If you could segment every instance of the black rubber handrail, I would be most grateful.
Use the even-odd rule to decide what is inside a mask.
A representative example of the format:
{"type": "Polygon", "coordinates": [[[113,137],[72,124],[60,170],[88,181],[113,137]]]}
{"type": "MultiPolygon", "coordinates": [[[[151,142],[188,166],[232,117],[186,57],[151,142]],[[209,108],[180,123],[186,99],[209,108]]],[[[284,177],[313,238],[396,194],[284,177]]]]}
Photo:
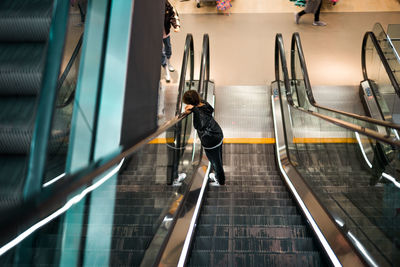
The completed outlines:
{"type": "Polygon", "coordinates": [[[308,73],[304,55],[299,34],[300,33],[295,32],[297,33],[293,33],[291,43],[291,69],[292,79],[295,80],[296,78],[296,49],[299,56],[299,60],[301,69],[303,73],[304,82],[305,86],[306,94],[310,104],[317,108],[340,114],[360,120],[374,124],[395,129],[400,131],[400,125],[390,122],[376,119],[361,115],[343,111],[338,110],[320,105],[316,102],[312,92],[312,89],[308,73]]]}
{"type": "MultiPolygon", "coordinates": [[[[63,84],[71,69],[73,64],[74,64],[77,57],[80,51],[80,49],[82,45],[83,37],[83,33],[82,33],[78,42],[73,52],[69,61],[62,74],[58,80],[57,85],[57,91],[59,91],[63,84]]],[[[57,108],[62,108],[68,105],[74,100],[76,88],[74,88],[65,101],[57,106],[57,108]]]]}
{"type": "Polygon", "coordinates": [[[383,65],[391,83],[398,97],[400,97],[400,88],[398,83],[390,67],[384,54],[374,33],[369,31],[365,33],[362,44],[362,53],[361,57],[362,67],[363,76],[365,80],[369,80],[367,71],[366,62],[366,49],[368,38],[370,38],[379,57],[383,65]]]}
{"type": "MultiPolygon", "coordinates": [[[[210,76],[209,42],[209,38],[208,34],[203,34],[203,41],[201,61],[200,69],[198,93],[206,100],[207,99],[208,83],[210,76]]],[[[153,263],[152,266],[159,266],[167,245],[168,243],[174,227],[171,227],[168,232],[162,244],[160,249],[157,254],[153,263]]],[[[182,204],[177,207],[176,215],[173,219],[173,226],[175,224],[180,215],[184,212],[184,207],[183,203],[187,202],[188,194],[191,192],[187,191],[183,194],[182,204]]],[[[193,181],[192,179],[188,185],[188,188],[190,188],[193,181]]],[[[202,153],[199,157],[201,158],[202,153]]]]}
{"type": "Polygon", "coordinates": [[[190,82],[189,86],[192,86],[192,83],[194,79],[194,51],[193,38],[192,34],[187,34],[185,42],[183,58],[182,63],[180,80],[178,90],[176,109],[175,115],[177,116],[181,112],[182,108],[182,96],[185,86],[186,82],[186,74],[188,66],[188,61],[190,60],[190,70],[189,76],[190,82]]]}
{"type": "Polygon", "coordinates": [[[209,44],[209,35],[204,33],[203,38],[202,54],[201,59],[200,73],[199,82],[199,92],[203,97],[203,99],[207,100],[208,84],[208,83],[210,79],[210,65],[209,44]]]}

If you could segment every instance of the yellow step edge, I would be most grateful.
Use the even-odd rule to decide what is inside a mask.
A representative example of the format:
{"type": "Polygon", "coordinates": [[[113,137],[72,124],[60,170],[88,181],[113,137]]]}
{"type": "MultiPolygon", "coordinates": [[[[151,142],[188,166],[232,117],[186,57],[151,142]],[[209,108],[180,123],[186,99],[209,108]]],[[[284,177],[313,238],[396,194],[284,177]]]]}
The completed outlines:
{"type": "MultiPolygon", "coordinates": [[[[293,143],[301,144],[302,143],[357,143],[357,138],[293,138],[293,143]]],[[[275,138],[224,138],[224,143],[229,144],[275,144],[275,138]]],[[[172,138],[156,138],[149,142],[149,144],[160,144],[173,143],[174,139],[172,138]]],[[[193,143],[193,139],[191,137],[188,141],[188,143],[193,143]]]]}

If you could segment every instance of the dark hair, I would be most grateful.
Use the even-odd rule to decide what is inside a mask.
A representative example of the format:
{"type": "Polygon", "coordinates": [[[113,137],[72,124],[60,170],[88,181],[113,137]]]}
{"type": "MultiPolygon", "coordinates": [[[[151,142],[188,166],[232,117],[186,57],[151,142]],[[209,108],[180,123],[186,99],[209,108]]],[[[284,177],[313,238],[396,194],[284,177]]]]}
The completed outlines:
{"type": "Polygon", "coordinates": [[[193,90],[189,90],[185,92],[182,99],[183,101],[183,103],[195,106],[199,105],[201,101],[201,98],[197,91],[193,90]]]}

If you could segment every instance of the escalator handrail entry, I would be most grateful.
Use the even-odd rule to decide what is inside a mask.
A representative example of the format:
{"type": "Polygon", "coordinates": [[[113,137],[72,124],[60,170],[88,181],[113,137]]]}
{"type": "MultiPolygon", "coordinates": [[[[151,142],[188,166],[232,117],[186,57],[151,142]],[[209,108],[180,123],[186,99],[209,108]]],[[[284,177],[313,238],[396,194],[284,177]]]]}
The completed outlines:
{"type": "MultiPolygon", "coordinates": [[[[320,118],[324,120],[335,124],[336,125],[350,130],[383,142],[388,144],[394,147],[400,147],[400,140],[394,139],[388,135],[384,135],[373,130],[360,126],[332,117],[299,107],[294,103],[292,96],[289,89],[290,88],[290,84],[287,65],[286,61],[282,35],[277,33],[275,44],[275,78],[278,83],[279,90],[281,90],[280,82],[280,68],[282,68],[283,74],[283,82],[286,89],[285,90],[287,101],[292,107],[300,111],[320,118]],[[280,66],[280,61],[281,63],[282,66],[280,66]]],[[[280,97],[281,104],[282,106],[282,100],[280,97]]],[[[286,137],[285,135],[285,140],[288,141],[286,137]]],[[[284,115],[282,113],[282,118],[284,115]]]]}
{"type": "Polygon", "coordinates": [[[370,31],[364,34],[362,45],[362,68],[363,76],[365,80],[369,80],[366,65],[366,51],[367,53],[366,47],[368,38],[370,38],[379,57],[383,65],[392,85],[399,98],[400,96],[400,87],[392,71],[388,62],[374,33],[370,31]]]}
{"type": "Polygon", "coordinates": [[[400,125],[390,122],[376,119],[369,117],[356,114],[335,109],[319,105],[315,100],[313,96],[312,89],[308,74],[307,68],[303,51],[300,38],[299,33],[295,32],[292,36],[291,49],[291,69],[292,79],[296,79],[295,62],[295,50],[296,48],[299,55],[299,59],[301,67],[303,74],[306,92],[307,97],[309,101],[314,107],[326,110],[332,112],[340,114],[360,120],[368,122],[374,124],[395,129],[400,131],[400,125]]]}

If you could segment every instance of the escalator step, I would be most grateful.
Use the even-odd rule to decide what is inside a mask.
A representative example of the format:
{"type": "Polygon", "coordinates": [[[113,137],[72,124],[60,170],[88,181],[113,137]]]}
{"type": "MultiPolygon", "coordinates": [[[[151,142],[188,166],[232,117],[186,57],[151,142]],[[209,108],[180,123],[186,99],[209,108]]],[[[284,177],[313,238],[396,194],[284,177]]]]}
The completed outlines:
{"type": "Polygon", "coordinates": [[[14,43],[8,44],[2,43],[0,46],[0,95],[6,95],[13,96],[17,95],[32,96],[37,95],[40,89],[42,73],[44,65],[44,59],[45,43],[14,43]]]}
{"type": "Polygon", "coordinates": [[[314,252],[284,253],[257,253],[249,252],[247,253],[243,252],[237,253],[215,252],[210,253],[199,251],[192,252],[192,255],[188,266],[260,266],[312,266],[324,266],[322,263],[318,253],[314,252]]]}
{"type": "Polygon", "coordinates": [[[238,237],[265,238],[304,238],[309,237],[309,231],[305,226],[301,225],[279,226],[254,226],[250,227],[244,226],[223,226],[208,224],[204,224],[197,227],[197,236],[204,237],[222,237],[229,238],[230,236],[234,238],[238,237]]]}
{"type": "Polygon", "coordinates": [[[219,237],[201,237],[199,236],[195,238],[194,249],[200,251],[226,251],[229,249],[235,252],[246,252],[251,251],[255,253],[260,252],[266,251],[283,252],[300,252],[311,251],[315,250],[312,238],[302,238],[280,239],[256,238],[251,238],[247,237],[243,238],[237,237],[233,238],[219,237]]]}
{"type": "Polygon", "coordinates": [[[9,41],[14,42],[29,41],[33,42],[42,41],[46,41],[47,39],[51,21],[51,15],[53,0],[2,0],[0,3],[0,41],[9,41]]]}
{"type": "Polygon", "coordinates": [[[250,206],[252,207],[244,206],[236,206],[232,207],[222,206],[214,207],[216,206],[204,206],[202,210],[202,214],[207,215],[224,215],[229,216],[229,214],[236,215],[267,215],[265,216],[272,215],[297,215],[298,213],[297,208],[293,206],[282,207],[280,206],[250,206]]]}
{"type": "Polygon", "coordinates": [[[244,198],[238,199],[233,199],[211,198],[207,198],[204,203],[204,205],[223,206],[249,206],[247,207],[254,206],[290,206],[294,205],[294,203],[292,199],[259,199],[244,198]]]}
{"type": "Polygon", "coordinates": [[[199,224],[213,224],[218,225],[251,226],[276,225],[300,225],[303,223],[302,219],[300,215],[275,216],[256,215],[258,216],[239,215],[229,216],[224,215],[220,216],[210,215],[201,215],[199,220],[199,224]]]}

